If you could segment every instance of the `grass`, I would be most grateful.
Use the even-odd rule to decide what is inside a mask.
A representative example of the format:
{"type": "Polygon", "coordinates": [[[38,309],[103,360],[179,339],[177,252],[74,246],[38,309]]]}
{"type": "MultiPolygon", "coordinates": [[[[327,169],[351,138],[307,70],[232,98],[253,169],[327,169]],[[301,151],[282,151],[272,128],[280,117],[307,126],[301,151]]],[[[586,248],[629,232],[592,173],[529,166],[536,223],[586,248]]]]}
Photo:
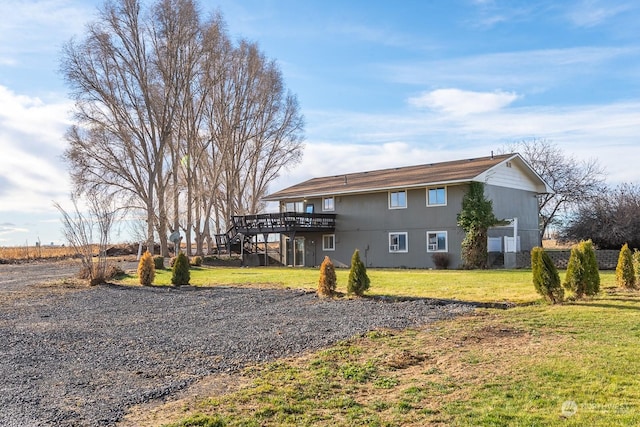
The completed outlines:
{"type": "MultiPolygon", "coordinates": [[[[487,270],[479,271],[445,270],[409,270],[387,269],[369,269],[368,274],[371,279],[371,287],[367,295],[382,295],[400,297],[420,297],[454,299],[469,301],[486,302],[510,301],[516,303],[529,303],[539,299],[532,284],[530,270],[487,270]]],[[[218,267],[191,267],[191,284],[197,286],[233,285],[238,286],[266,286],[275,287],[316,289],[320,270],[307,268],[264,267],[242,268],[218,267]]],[[[170,285],[171,273],[169,269],[156,271],[155,285],[170,285]]],[[[338,291],[346,293],[348,271],[343,269],[336,270],[338,282],[338,291]]],[[[612,286],[615,280],[614,272],[601,272],[603,286],[612,286]]],[[[136,276],[128,276],[121,281],[126,284],[138,284],[136,276]]]]}
{"type": "MultiPolygon", "coordinates": [[[[615,289],[615,272],[601,272],[602,293],[594,298],[552,306],[542,303],[534,291],[529,270],[455,271],[387,270],[370,269],[371,294],[447,298],[480,301],[512,301],[523,303],[509,310],[478,309],[471,315],[403,331],[379,330],[341,342],[324,350],[298,357],[250,367],[237,376],[239,385],[222,394],[215,392],[181,402],[179,409],[168,410],[148,425],[187,426],[337,426],[358,425],[381,426],[412,425],[509,426],[579,426],[640,425],[640,357],[640,292],[615,289]]],[[[262,285],[313,289],[319,274],[317,270],[282,268],[197,268],[192,270],[192,281],[198,285],[262,285]]],[[[338,270],[339,290],[344,291],[347,271],[338,270]]],[[[168,283],[169,272],[163,271],[157,277],[159,283],[168,283]]]]}
{"type": "Polygon", "coordinates": [[[327,349],[303,356],[248,368],[241,374],[248,383],[233,393],[191,400],[174,416],[182,419],[167,426],[223,425],[228,426],[332,426],[361,425],[380,426],[415,425],[504,426],[634,426],[640,424],[640,360],[637,356],[640,345],[640,293],[635,293],[610,291],[591,300],[554,306],[538,304],[517,307],[506,311],[479,310],[472,315],[431,325],[427,328],[400,331],[380,330],[339,343],[327,349]]]}

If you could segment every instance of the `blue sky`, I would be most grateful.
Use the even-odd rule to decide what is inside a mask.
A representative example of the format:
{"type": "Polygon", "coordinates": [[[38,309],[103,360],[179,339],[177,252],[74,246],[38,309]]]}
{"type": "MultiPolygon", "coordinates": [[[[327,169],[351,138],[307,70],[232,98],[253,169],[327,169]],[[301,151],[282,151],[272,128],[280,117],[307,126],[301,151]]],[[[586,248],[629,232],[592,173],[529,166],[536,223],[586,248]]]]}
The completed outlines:
{"type": "MultiPolygon", "coordinates": [[[[488,155],[511,142],[536,138],[551,140],[567,153],[581,159],[598,159],[608,172],[608,183],[640,182],[640,3],[634,0],[499,1],[485,0],[377,1],[293,0],[226,0],[200,3],[205,12],[220,8],[232,37],[257,41],[267,56],[278,61],[289,89],[297,94],[306,120],[305,154],[301,164],[286,172],[272,186],[273,191],[314,176],[488,155]]],[[[4,0],[0,5],[0,134],[0,245],[62,242],[60,216],[51,203],[57,201],[68,207],[69,181],[60,157],[65,147],[63,135],[69,121],[70,102],[58,68],[61,46],[72,37],[82,35],[85,24],[94,18],[99,1],[62,0],[4,0]]],[[[115,239],[128,239],[125,230],[115,239]]]]}

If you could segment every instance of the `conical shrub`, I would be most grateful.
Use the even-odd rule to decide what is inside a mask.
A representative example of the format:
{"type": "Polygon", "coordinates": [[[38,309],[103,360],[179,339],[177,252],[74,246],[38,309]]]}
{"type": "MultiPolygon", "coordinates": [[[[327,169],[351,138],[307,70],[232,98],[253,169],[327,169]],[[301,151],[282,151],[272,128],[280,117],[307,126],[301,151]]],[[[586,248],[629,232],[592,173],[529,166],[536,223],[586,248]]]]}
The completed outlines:
{"type": "Polygon", "coordinates": [[[590,239],[580,243],[584,261],[585,294],[588,296],[596,296],[600,291],[600,279],[597,260],[594,247],[592,242],[590,239]]]}
{"type": "Polygon", "coordinates": [[[348,284],[347,288],[348,294],[354,294],[361,297],[367,289],[368,290],[370,286],[370,280],[366,272],[366,268],[360,259],[359,252],[356,248],[352,257],[350,270],[348,278],[348,284]]]}
{"type": "Polygon", "coordinates": [[[600,290],[600,279],[595,251],[591,240],[583,241],[572,247],[567,269],[565,280],[563,286],[565,289],[573,292],[576,298],[581,298],[586,295],[591,296],[598,294],[600,290]]]}
{"type": "Polygon", "coordinates": [[[140,259],[138,266],[137,272],[139,279],[141,285],[145,286],[149,286],[153,283],[155,276],[155,269],[154,260],[152,256],[149,251],[146,251],[140,259]]]}
{"type": "Polygon", "coordinates": [[[531,253],[531,262],[533,277],[533,281],[536,291],[548,301],[553,304],[562,302],[564,297],[564,292],[557,269],[550,257],[541,247],[534,247],[531,253]]]}
{"type": "Polygon", "coordinates": [[[177,256],[175,260],[174,264],[172,268],[172,274],[171,283],[176,286],[181,285],[189,285],[190,279],[190,267],[189,260],[183,252],[180,252],[177,256]]]}
{"type": "Polygon", "coordinates": [[[333,264],[328,256],[325,257],[320,267],[320,276],[318,284],[317,292],[318,296],[325,297],[330,297],[334,296],[336,290],[337,284],[337,279],[334,265],[333,264]]]}
{"type": "Polygon", "coordinates": [[[626,242],[621,248],[616,269],[616,282],[617,286],[629,289],[635,288],[635,274],[633,262],[633,255],[626,242]]]}

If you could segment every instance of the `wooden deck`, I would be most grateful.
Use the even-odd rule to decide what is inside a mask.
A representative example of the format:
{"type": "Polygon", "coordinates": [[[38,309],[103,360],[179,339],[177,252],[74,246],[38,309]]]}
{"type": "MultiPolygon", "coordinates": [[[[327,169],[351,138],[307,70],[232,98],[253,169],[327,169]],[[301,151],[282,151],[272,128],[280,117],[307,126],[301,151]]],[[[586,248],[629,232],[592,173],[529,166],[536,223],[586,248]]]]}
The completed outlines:
{"type": "Polygon", "coordinates": [[[251,235],[281,233],[285,234],[299,232],[331,232],[335,230],[335,224],[336,214],[330,214],[300,213],[288,212],[278,213],[238,216],[232,216],[232,228],[235,233],[239,233],[245,235],[251,235]]]}

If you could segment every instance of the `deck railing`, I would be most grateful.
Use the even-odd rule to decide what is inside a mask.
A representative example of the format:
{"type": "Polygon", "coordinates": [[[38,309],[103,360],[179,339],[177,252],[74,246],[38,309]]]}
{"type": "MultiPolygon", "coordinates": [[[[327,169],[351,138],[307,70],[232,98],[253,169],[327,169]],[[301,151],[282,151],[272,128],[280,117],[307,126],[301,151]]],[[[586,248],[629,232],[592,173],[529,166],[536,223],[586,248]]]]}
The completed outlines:
{"type": "Polygon", "coordinates": [[[281,213],[276,213],[252,215],[236,216],[232,217],[234,231],[238,233],[249,234],[272,233],[282,233],[298,231],[334,231],[336,215],[332,214],[301,213],[291,212],[283,212],[281,213]]]}

